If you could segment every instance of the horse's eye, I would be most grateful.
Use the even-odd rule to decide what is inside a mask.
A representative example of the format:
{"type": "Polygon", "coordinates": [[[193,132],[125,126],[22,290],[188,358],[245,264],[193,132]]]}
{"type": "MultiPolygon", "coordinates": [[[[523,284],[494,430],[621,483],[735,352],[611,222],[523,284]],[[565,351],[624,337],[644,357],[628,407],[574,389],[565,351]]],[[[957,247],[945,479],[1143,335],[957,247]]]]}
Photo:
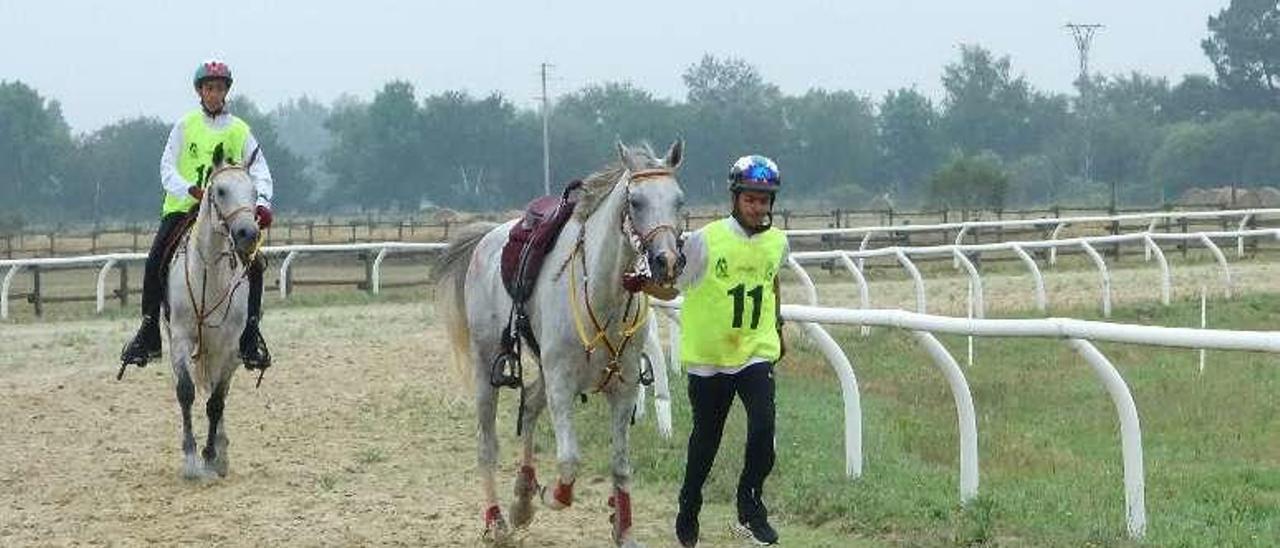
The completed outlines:
{"type": "Polygon", "coordinates": [[[225,189],[221,188],[218,188],[217,193],[218,197],[221,197],[219,198],[225,197],[225,189]]]}
{"type": "Polygon", "coordinates": [[[632,209],[642,209],[644,206],[643,201],[636,197],[631,197],[629,200],[629,204],[632,209]]]}

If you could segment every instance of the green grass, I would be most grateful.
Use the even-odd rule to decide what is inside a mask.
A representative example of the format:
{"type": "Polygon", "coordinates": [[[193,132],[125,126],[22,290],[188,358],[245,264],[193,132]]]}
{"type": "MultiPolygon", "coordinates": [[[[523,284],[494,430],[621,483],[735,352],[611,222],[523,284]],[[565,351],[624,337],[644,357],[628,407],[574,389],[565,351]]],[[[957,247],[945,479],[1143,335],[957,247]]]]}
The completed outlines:
{"type": "MultiPolygon", "coordinates": [[[[978,500],[963,508],[958,502],[958,440],[954,401],[940,373],[907,333],[879,327],[866,339],[847,329],[833,333],[851,356],[862,392],[865,466],[861,480],[843,477],[842,407],[837,380],[823,359],[792,332],[793,352],[778,369],[778,463],[766,486],[766,497],[787,532],[809,539],[850,537],[870,544],[953,545],[1082,546],[1088,545],[1225,546],[1274,545],[1280,534],[1280,356],[1211,350],[1204,374],[1199,373],[1197,351],[1116,344],[1099,344],[1130,386],[1139,411],[1143,436],[1148,532],[1143,544],[1127,539],[1118,424],[1113,404],[1085,362],[1059,341],[1039,339],[976,339],[975,366],[966,369],[978,417],[981,483],[978,500]]],[[[681,479],[690,416],[682,378],[673,383],[675,438],[661,440],[650,417],[633,430],[633,458],[638,486],[674,495],[681,479]]],[[[1220,328],[1273,329],[1280,316],[1280,295],[1249,296],[1211,307],[1209,325],[1220,328]]],[[[735,406],[706,496],[709,501],[732,502],[745,431],[740,406],[735,406]]],[[[1146,306],[1116,309],[1114,321],[1172,326],[1199,325],[1198,303],[1182,302],[1170,307],[1146,306]]],[[[579,416],[588,462],[606,474],[608,437],[603,398],[596,397],[579,416]]],[[[943,342],[963,362],[965,338],[942,337],[943,342]]],[[[1097,315],[1090,309],[1057,315],[1089,318],[1097,315]]]]}

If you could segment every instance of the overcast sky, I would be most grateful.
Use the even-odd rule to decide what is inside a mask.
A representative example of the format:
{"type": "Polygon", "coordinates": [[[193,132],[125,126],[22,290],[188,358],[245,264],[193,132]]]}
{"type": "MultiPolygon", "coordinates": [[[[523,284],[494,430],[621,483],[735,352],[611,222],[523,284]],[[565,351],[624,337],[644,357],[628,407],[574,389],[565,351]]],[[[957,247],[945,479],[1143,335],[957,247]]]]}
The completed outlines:
{"type": "Polygon", "coordinates": [[[412,81],[420,94],[460,88],[481,95],[497,89],[520,106],[531,107],[539,91],[539,63],[552,62],[551,93],[565,93],[592,82],[627,81],[665,97],[683,98],[682,71],[705,53],[745,58],[787,93],[802,93],[809,88],[850,89],[879,99],[887,90],[911,85],[939,98],[942,66],[958,59],[957,44],[975,43],[1012,58],[1014,69],[1042,89],[1068,92],[1077,66],[1075,45],[1062,26],[1069,21],[1106,24],[1095,40],[1092,59],[1095,72],[1111,74],[1136,70],[1177,81],[1186,73],[1212,73],[1200,46],[1208,16],[1227,6],[1229,0],[844,0],[739,0],[734,2],[565,0],[559,1],[261,1],[215,2],[159,1],[73,2],[62,0],[0,0],[0,80],[19,80],[60,101],[66,118],[75,131],[90,131],[121,118],[146,114],[169,120],[195,105],[189,77],[198,62],[213,55],[226,59],[236,75],[235,93],[245,94],[265,108],[304,94],[327,103],[345,92],[368,99],[388,79],[412,81]]]}

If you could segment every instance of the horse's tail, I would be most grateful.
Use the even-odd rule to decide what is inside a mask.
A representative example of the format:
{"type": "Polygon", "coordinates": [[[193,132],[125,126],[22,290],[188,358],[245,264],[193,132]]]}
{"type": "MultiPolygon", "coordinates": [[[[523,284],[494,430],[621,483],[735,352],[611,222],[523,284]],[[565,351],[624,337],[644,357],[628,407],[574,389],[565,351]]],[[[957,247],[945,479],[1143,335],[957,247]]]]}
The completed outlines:
{"type": "Polygon", "coordinates": [[[444,321],[453,351],[453,365],[458,376],[469,388],[474,381],[470,359],[470,329],[468,324],[464,287],[467,272],[476,248],[485,235],[498,225],[491,223],[476,223],[463,228],[452,240],[434,265],[430,281],[436,285],[437,311],[444,321]]]}

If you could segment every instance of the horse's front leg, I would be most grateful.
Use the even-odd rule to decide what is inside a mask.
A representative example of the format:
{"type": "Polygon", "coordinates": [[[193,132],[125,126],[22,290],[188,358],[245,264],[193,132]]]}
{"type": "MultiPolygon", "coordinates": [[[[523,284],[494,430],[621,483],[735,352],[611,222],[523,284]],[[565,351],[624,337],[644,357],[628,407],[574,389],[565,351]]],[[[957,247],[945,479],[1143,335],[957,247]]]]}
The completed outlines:
{"type": "Polygon", "coordinates": [[[538,417],[546,406],[546,394],[544,381],[540,376],[535,382],[526,388],[525,406],[521,414],[523,450],[521,464],[514,487],[515,499],[512,504],[510,511],[514,527],[525,527],[532,519],[536,510],[532,502],[533,495],[539,492],[539,485],[536,478],[535,461],[535,428],[538,417]]]}
{"type": "Polygon", "coordinates": [[[197,447],[193,431],[191,410],[195,399],[195,387],[191,373],[190,343],[171,343],[172,364],[175,382],[176,396],[180,407],[182,423],[182,447],[183,457],[182,476],[187,479],[200,479],[205,477],[205,471],[196,454],[197,447]]]}
{"type": "MultiPolygon", "coordinates": [[[[225,477],[229,469],[229,460],[227,449],[229,443],[223,419],[225,400],[230,383],[230,378],[224,378],[215,385],[206,404],[206,413],[209,425],[206,445],[202,452],[206,468],[221,477],[225,477]]],[[[232,363],[226,366],[231,367],[233,372],[236,364],[232,363]]]]}
{"type": "Polygon", "coordinates": [[[573,362],[561,358],[559,371],[553,371],[551,367],[544,368],[549,380],[546,386],[546,396],[556,439],[558,472],[557,484],[552,488],[542,487],[540,497],[544,505],[554,510],[559,510],[569,507],[573,501],[573,491],[580,460],[580,454],[573,422],[573,403],[578,392],[576,380],[572,375],[573,369],[567,365],[573,362]]]}
{"type": "Polygon", "coordinates": [[[637,545],[631,536],[632,520],[632,509],[630,495],[630,483],[632,472],[629,455],[629,433],[637,396],[638,385],[629,383],[621,383],[608,395],[611,411],[611,471],[614,490],[607,504],[614,510],[610,518],[613,528],[613,541],[620,546],[632,546],[637,545]]]}

